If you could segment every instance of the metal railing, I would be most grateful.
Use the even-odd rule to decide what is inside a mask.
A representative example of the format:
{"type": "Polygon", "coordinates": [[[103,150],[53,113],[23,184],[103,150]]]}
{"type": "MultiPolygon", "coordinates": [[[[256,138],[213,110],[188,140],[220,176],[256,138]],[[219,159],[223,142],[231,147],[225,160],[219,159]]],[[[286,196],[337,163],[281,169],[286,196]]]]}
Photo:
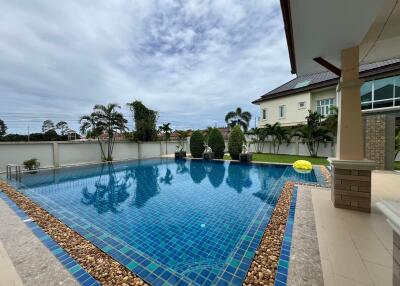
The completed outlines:
{"type": "Polygon", "coordinates": [[[6,167],[6,174],[7,178],[12,178],[13,168],[15,171],[15,178],[17,181],[21,181],[22,173],[21,165],[12,164],[8,164],[6,167]]]}

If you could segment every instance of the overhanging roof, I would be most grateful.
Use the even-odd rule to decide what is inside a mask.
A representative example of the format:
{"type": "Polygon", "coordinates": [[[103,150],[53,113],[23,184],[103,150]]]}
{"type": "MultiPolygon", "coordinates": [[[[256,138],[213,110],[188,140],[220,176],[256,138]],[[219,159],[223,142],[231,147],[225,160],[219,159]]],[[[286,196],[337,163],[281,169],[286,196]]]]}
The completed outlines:
{"type": "Polygon", "coordinates": [[[400,4],[395,0],[316,0],[281,0],[281,5],[292,71],[300,75],[318,73],[326,70],[312,59],[320,57],[340,68],[340,53],[343,49],[355,46],[360,46],[360,63],[367,63],[400,57],[400,4]]]}
{"type": "MultiPolygon", "coordinates": [[[[323,72],[307,75],[299,76],[292,80],[278,87],[263,95],[258,99],[252,102],[253,104],[257,104],[263,101],[300,93],[337,85],[339,78],[338,76],[331,72],[323,72]]],[[[373,77],[382,76],[396,72],[400,72],[400,58],[361,65],[360,68],[360,77],[366,80],[373,77]]]]}

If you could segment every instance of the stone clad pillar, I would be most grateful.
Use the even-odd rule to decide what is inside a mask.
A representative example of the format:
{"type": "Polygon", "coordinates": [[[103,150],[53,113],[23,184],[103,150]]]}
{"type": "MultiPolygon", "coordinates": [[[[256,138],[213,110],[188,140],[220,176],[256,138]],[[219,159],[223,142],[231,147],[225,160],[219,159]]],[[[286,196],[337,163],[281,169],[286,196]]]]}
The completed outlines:
{"type": "Polygon", "coordinates": [[[340,81],[338,85],[338,106],[339,110],[338,119],[337,158],[329,158],[332,168],[332,191],[331,195],[332,201],[335,207],[351,209],[360,211],[369,212],[371,204],[371,171],[375,166],[374,161],[364,160],[364,137],[361,104],[360,89],[362,82],[359,78],[359,51],[358,46],[342,50],[341,55],[341,69],[342,73],[340,81]]]}
{"type": "Polygon", "coordinates": [[[365,157],[376,162],[377,164],[377,168],[381,170],[393,170],[394,165],[395,143],[395,115],[391,114],[380,114],[373,114],[364,116],[365,147],[365,157]]]}

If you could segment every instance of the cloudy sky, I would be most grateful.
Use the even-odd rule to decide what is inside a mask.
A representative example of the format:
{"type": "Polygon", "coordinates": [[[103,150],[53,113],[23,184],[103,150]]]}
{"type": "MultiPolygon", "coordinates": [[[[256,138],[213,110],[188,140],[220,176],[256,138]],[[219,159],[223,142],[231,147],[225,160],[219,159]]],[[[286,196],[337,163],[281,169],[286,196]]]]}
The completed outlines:
{"type": "Polygon", "coordinates": [[[251,104],[252,100],[291,78],[283,27],[278,0],[183,0],[179,1],[169,0],[113,0],[26,1],[22,0],[7,1],[0,1],[0,118],[6,122],[10,132],[26,133],[28,124],[31,131],[39,131],[43,119],[64,120],[76,129],[79,116],[90,112],[94,104],[119,103],[124,114],[131,116],[125,104],[137,99],[159,112],[159,123],[170,122],[174,128],[203,128],[210,125],[224,125],[224,114],[238,106],[249,111],[255,116],[259,116],[257,107],[251,104]]]}

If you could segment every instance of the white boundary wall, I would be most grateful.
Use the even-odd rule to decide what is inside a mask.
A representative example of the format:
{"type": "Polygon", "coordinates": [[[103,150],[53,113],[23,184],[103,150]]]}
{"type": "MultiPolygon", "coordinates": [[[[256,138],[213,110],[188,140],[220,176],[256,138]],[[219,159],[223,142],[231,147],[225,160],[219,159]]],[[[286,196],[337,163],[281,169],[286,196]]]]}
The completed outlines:
{"type": "MultiPolygon", "coordinates": [[[[40,161],[41,167],[56,167],[77,164],[101,162],[101,151],[97,141],[70,141],[68,142],[0,142],[0,172],[4,172],[7,164],[23,164],[23,161],[33,158],[36,158],[40,161]]],[[[114,146],[113,157],[116,160],[120,160],[135,159],[157,157],[168,154],[174,154],[178,142],[174,141],[164,142],[160,141],[154,142],[142,142],[140,143],[128,141],[117,141],[114,146]]],[[[280,145],[279,154],[304,155],[309,155],[306,145],[299,142],[290,143],[288,144],[284,143],[280,145]]],[[[329,143],[320,145],[318,154],[319,156],[334,157],[335,153],[335,144],[329,143]]],[[[263,153],[272,153],[273,150],[270,142],[264,142],[262,150],[263,153]]],[[[184,150],[189,152],[189,140],[185,143],[184,150]]],[[[255,144],[250,144],[250,151],[255,153],[255,144]]],[[[228,142],[226,140],[225,144],[227,153],[228,142]]]]}
{"type": "MultiPolygon", "coordinates": [[[[0,172],[4,172],[7,164],[23,164],[23,161],[33,158],[39,159],[41,167],[56,167],[75,164],[92,163],[101,162],[101,150],[97,141],[72,141],[68,142],[0,142],[0,172]]],[[[143,158],[160,157],[158,156],[175,153],[177,142],[175,141],[167,142],[141,142],[141,143],[126,141],[116,141],[114,146],[113,155],[114,160],[138,159],[143,158]]],[[[189,144],[185,142],[185,151],[189,151],[189,144]]]]}

